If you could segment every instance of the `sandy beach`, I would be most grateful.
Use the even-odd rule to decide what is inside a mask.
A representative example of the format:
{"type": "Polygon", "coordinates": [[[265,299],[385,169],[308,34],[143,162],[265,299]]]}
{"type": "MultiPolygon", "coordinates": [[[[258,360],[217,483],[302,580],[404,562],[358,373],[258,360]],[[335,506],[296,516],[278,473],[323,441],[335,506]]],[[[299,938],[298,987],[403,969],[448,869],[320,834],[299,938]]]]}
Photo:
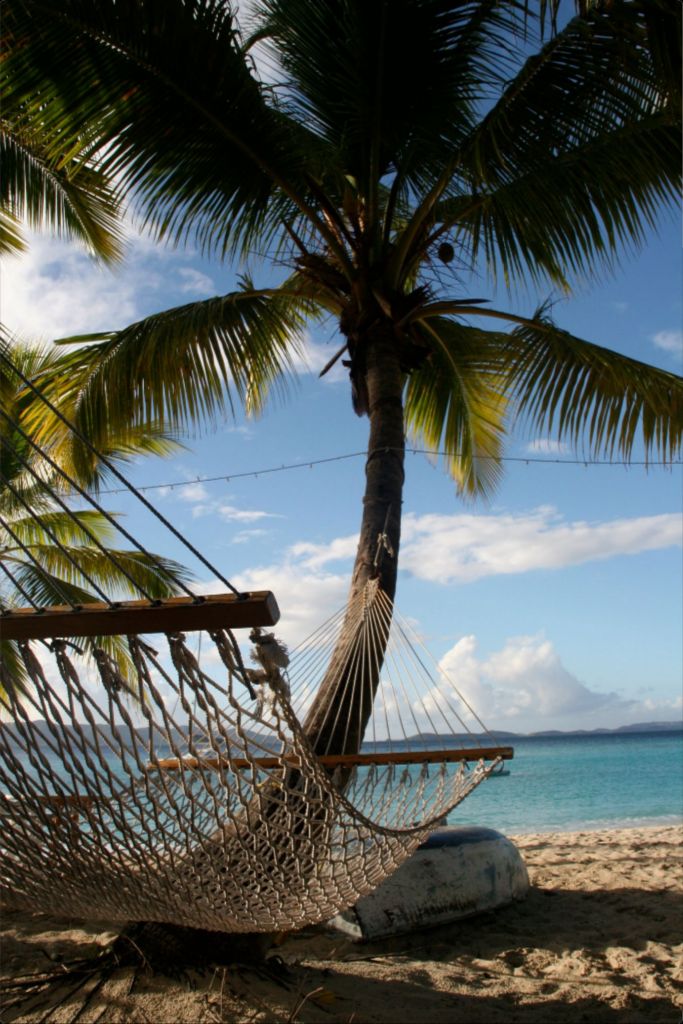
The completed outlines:
{"type": "Polygon", "coordinates": [[[265,969],[235,964],[215,966],[171,979],[138,966],[74,976],[68,970],[74,958],[94,957],[113,941],[118,927],[110,923],[63,920],[6,910],[2,917],[2,1021],[86,1022],[289,1022],[450,1024],[511,1022],[679,1022],[683,1002],[683,827],[526,835],[515,838],[527,862],[533,889],[525,902],[467,921],[370,945],[357,945],[326,929],[313,929],[287,937],[272,953],[282,958],[265,969]],[[58,974],[51,982],[21,982],[35,973],[58,974]]]}

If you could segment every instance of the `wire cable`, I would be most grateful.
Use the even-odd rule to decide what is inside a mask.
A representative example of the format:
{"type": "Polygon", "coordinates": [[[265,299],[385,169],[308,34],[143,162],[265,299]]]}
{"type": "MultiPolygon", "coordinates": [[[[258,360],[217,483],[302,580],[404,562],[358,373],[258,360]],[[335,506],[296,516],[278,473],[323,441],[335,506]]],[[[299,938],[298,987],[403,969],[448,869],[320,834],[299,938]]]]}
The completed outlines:
{"type": "MultiPolygon", "coordinates": [[[[218,482],[231,482],[235,480],[307,468],[363,457],[367,457],[370,453],[366,449],[338,455],[252,470],[166,482],[141,486],[137,490],[142,492],[218,482]]],[[[670,467],[683,465],[683,460],[631,460],[563,459],[540,458],[532,456],[492,456],[478,455],[477,459],[523,464],[565,465],[590,467],[598,466],[645,467],[670,467]]],[[[451,453],[446,451],[415,448],[405,448],[405,455],[421,454],[434,457],[458,457],[458,453],[451,453]]],[[[110,488],[100,490],[100,494],[108,495],[125,493],[126,488],[110,488]]],[[[382,448],[387,452],[402,449],[382,448]]]]}

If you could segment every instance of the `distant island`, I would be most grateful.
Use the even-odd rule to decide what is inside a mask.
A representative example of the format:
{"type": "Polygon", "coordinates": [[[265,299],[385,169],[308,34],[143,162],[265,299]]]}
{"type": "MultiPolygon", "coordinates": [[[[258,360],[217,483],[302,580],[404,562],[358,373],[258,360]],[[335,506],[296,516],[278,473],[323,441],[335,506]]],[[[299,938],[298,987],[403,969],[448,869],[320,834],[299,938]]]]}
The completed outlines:
{"type": "Polygon", "coordinates": [[[530,736],[577,735],[633,733],[663,732],[679,731],[683,730],[683,720],[675,720],[677,721],[640,723],[620,726],[612,729],[602,728],[591,730],[560,731],[550,730],[526,734],[530,736]]]}
{"type": "Polygon", "coordinates": [[[665,722],[653,722],[624,725],[613,728],[598,728],[591,730],[573,730],[569,731],[555,730],[546,730],[529,733],[522,733],[493,729],[485,733],[465,733],[449,735],[430,733],[409,737],[403,742],[409,744],[418,740],[431,742],[459,740],[484,740],[494,738],[500,740],[506,740],[579,736],[592,736],[622,734],[634,734],[672,732],[683,731],[683,719],[665,722]]]}
{"type": "MultiPolygon", "coordinates": [[[[407,737],[397,741],[378,740],[374,741],[365,740],[362,746],[363,751],[402,750],[414,748],[427,748],[451,747],[455,744],[479,743],[486,746],[492,739],[504,743],[522,739],[629,734],[652,734],[683,731],[683,721],[637,723],[613,728],[597,728],[593,730],[578,730],[570,731],[552,730],[524,733],[493,729],[487,732],[466,732],[449,734],[427,733],[407,737]]],[[[0,722],[0,731],[20,739],[22,731],[16,722],[0,722]]],[[[33,728],[46,734],[61,730],[55,723],[48,724],[41,719],[32,723],[33,728]]],[[[149,735],[147,727],[133,727],[134,732],[145,741],[149,735]]],[[[104,723],[98,723],[99,733],[104,735],[112,733],[110,727],[104,723]]],[[[188,739],[179,729],[174,736],[176,743],[185,743],[188,739]]],[[[74,733],[74,726],[63,724],[62,729],[65,733],[74,733]]],[[[117,731],[124,734],[129,727],[119,722],[117,731]]],[[[87,731],[92,727],[80,722],[79,732],[87,731]]],[[[267,741],[261,735],[257,741],[262,748],[267,741]]],[[[274,749],[278,749],[278,742],[271,741],[274,749]]]]}

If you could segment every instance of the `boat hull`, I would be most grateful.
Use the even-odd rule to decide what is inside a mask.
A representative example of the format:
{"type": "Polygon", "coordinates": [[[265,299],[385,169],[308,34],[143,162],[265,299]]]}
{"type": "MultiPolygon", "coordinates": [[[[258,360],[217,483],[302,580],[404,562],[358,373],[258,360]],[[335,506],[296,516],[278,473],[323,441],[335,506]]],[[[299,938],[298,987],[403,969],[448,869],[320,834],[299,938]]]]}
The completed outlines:
{"type": "Polygon", "coordinates": [[[504,906],[525,897],[529,889],[529,880],[525,864],[516,846],[498,831],[482,827],[443,827],[431,835],[397,871],[370,894],[360,899],[352,908],[335,916],[329,924],[358,941],[369,941],[445,924],[504,906]]]}

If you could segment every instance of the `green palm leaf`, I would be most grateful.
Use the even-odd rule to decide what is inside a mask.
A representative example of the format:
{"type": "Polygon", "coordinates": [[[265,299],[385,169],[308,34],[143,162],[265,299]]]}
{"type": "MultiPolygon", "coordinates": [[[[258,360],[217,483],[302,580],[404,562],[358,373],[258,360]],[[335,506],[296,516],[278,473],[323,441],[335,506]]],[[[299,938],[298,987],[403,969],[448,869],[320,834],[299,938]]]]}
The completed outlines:
{"type": "MultiPolygon", "coordinates": [[[[3,349],[21,372],[59,412],[52,411],[17,374],[12,374],[6,363],[0,364],[0,389],[6,388],[6,398],[0,410],[0,468],[5,478],[19,482],[23,499],[37,512],[50,503],[52,492],[70,490],[69,478],[78,482],[81,487],[97,489],[109,476],[108,461],[126,462],[142,455],[167,456],[182,447],[176,436],[153,423],[108,422],[97,439],[89,435],[87,422],[81,436],[68,425],[75,422],[80,391],[71,366],[54,348],[33,345],[11,337],[5,329],[0,327],[0,344],[5,341],[3,349]]],[[[9,489],[4,497],[6,502],[14,501],[9,489]]]]}
{"type": "MultiPolygon", "coordinates": [[[[303,285],[290,293],[286,290],[254,291],[247,281],[243,290],[179,307],[148,317],[115,334],[93,336],[98,339],[67,354],[55,368],[54,385],[70,409],[76,425],[90,437],[101,439],[111,427],[112,416],[123,430],[127,424],[154,421],[180,426],[235,409],[237,401],[256,414],[272,388],[283,390],[291,376],[292,361],[301,343],[305,315],[313,303],[303,285]]],[[[65,340],[71,343],[89,341],[84,337],[65,340]]]]}
{"type": "Polygon", "coordinates": [[[429,449],[447,451],[444,462],[457,483],[460,492],[476,496],[485,496],[493,491],[500,477],[507,405],[498,357],[502,335],[476,329],[445,318],[434,318],[420,324],[420,332],[432,351],[428,361],[409,377],[406,389],[405,406],[406,421],[411,437],[429,449]]]}
{"type": "Polygon", "coordinates": [[[19,693],[25,692],[30,683],[27,672],[16,643],[0,638],[0,695],[13,691],[19,693]]]}
{"type": "Polygon", "coordinates": [[[631,458],[637,441],[641,438],[647,458],[655,450],[665,459],[674,459],[680,454],[683,431],[683,379],[608,349],[579,339],[560,329],[541,310],[535,321],[520,326],[508,336],[503,356],[510,387],[515,397],[519,415],[538,428],[574,445],[585,443],[590,454],[631,458]]]}
{"type": "Polygon", "coordinates": [[[63,550],[51,543],[35,543],[30,544],[30,551],[37,564],[5,555],[6,560],[18,563],[16,578],[37,604],[64,603],[66,596],[77,603],[85,603],[101,599],[92,595],[92,584],[98,585],[113,600],[139,596],[143,591],[153,600],[176,592],[180,581],[188,582],[191,575],[173,560],[142,552],[109,548],[104,551],[96,547],[83,544],[63,546],[63,550]]]}
{"type": "Polygon", "coordinates": [[[311,3],[306,0],[261,0],[254,9],[260,38],[268,39],[271,58],[282,69],[284,101],[296,120],[307,124],[330,145],[337,161],[355,181],[368,206],[377,200],[377,184],[390,169],[399,170],[405,182],[425,181],[441,161],[444,147],[456,148],[474,127],[476,94],[483,81],[488,86],[504,77],[511,34],[522,29],[521,11],[515,4],[469,1],[448,5],[436,0],[371,0],[365,3],[311,3]]]}
{"type": "MultiPolygon", "coordinates": [[[[67,477],[78,482],[81,487],[95,492],[112,478],[111,463],[129,463],[143,456],[166,457],[185,447],[172,432],[165,430],[157,423],[121,424],[116,427],[111,416],[103,435],[96,439],[86,433],[72,431],[54,417],[37,415],[34,422],[29,412],[26,417],[26,425],[33,428],[32,441],[51,459],[50,469],[52,475],[50,486],[57,490],[71,486],[51,468],[55,462],[67,477]]],[[[58,382],[62,377],[61,361],[57,359],[47,374],[36,381],[44,394],[55,399],[61,398],[57,404],[69,422],[76,423],[76,412],[56,393],[58,382]]]]}
{"type": "MultiPolygon", "coordinates": [[[[642,240],[644,227],[651,226],[662,204],[676,200],[680,178],[680,102],[654,64],[643,42],[647,18],[647,4],[620,3],[575,19],[530,58],[462,148],[460,182],[470,181],[469,198],[456,197],[439,209],[439,217],[463,234],[473,261],[482,248],[490,266],[500,265],[507,277],[547,273],[558,280],[567,272],[592,274],[597,261],[615,253],[618,243],[642,240]]],[[[680,5],[669,5],[669,32],[680,37],[680,5]]]]}
{"type": "MultiPolygon", "coordinates": [[[[84,487],[101,472],[96,460],[90,459],[84,477],[79,474],[68,427],[23,380],[56,381],[59,351],[17,342],[10,346],[6,335],[0,335],[0,353],[11,361],[0,360],[0,565],[0,606],[15,607],[31,603],[41,608],[53,604],[82,604],[100,600],[102,593],[112,600],[143,594],[155,599],[171,596],[189,581],[189,572],[173,560],[144,551],[119,549],[111,546],[116,517],[108,517],[101,509],[73,507],[75,484],[84,487]],[[46,451],[37,443],[32,423],[43,435],[46,451]],[[73,486],[60,472],[60,468],[73,478],[73,486]]],[[[107,454],[115,460],[134,455],[136,437],[141,451],[165,449],[171,442],[165,435],[145,425],[138,431],[126,426],[119,432],[113,420],[108,429],[107,454]]],[[[101,646],[115,658],[124,676],[134,678],[133,667],[122,637],[74,639],[87,653],[101,646]]],[[[3,686],[25,687],[26,676],[16,644],[7,641],[3,648],[3,686]]],[[[59,404],[56,389],[51,396],[59,404]]]]}
{"type": "Polygon", "coordinates": [[[147,224],[164,237],[180,240],[192,235],[207,250],[224,252],[269,234],[268,224],[278,226],[284,216],[306,211],[309,189],[295,141],[302,136],[310,147],[309,133],[267,103],[268,92],[260,85],[244,55],[232,10],[225,2],[193,0],[175,4],[139,3],[132,0],[67,0],[59,5],[31,1],[6,5],[5,24],[9,37],[22,42],[9,48],[6,110],[30,110],[31,119],[58,148],[79,144],[84,134],[99,151],[103,171],[115,175],[123,187],[134,192],[147,224]],[[45,86],[67,64],[71,73],[56,91],[45,86]]]}
{"type": "Polygon", "coordinates": [[[21,225],[17,218],[11,213],[0,206],[0,256],[15,255],[22,253],[26,250],[26,244],[21,232],[21,225]]]}
{"type": "MultiPolygon", "coordinates": [[[[30,507],[32,513],[26,514],[23,504],[19,515],[8,514],[8,510],[3,500],[3,514],[22,543],[30,546],[44,539],[47,530],[60,542],[68,545],[73,543],[86,544],[91,543],[94,537],[104,545],[115,533],[114,528],[101,513],[93,509],[75,510],[68,513],[61,511],[38,511],[32,501],[28,500],[26,504],[30,507]]],[[[2,547],[12,549],[12,544],[8,543],[2,547]]],[[[0,526],[0,538],[3,531],[0,526]]],[[[54,500],[50,504],[54,508],[54,500]]]]}
{"type": "Polygon", "coordinates": [[[118,203],[106,178],[101,171],[87,163],[87,153],[72,152],[68,157],[52,155],[47,141],[36,128],[22,129],[20,120],[14,123],[2,118],[0,122],[0,161],[3,171],[0,181],[0,253],[15,253],[23,251],[24,245],[19,226],[21,220],[36,228],[46,228],[59,235],[84,241],[94,254],[109,262],[121,259],[121,232],[117,225],[118,203]]]}
{"type": "Polygon", "coordinates": [[[473,263],[482,252],[491,271],[500,266],[507,278],[540,280],[543,276],[565,287],[568,272],[583,278],[595,273],[596,261],[614,257],[620,243],[642,241],[644,226],[653,224],[663,205],[672,202],[680,169],[678,134],[667,115],[656,114],[642,119],[638,124],[624,127],[552,160],[538,161],[532,169],[502,185],[443,201],[437,209],[440,233],[451,232],[473,263]]]}

